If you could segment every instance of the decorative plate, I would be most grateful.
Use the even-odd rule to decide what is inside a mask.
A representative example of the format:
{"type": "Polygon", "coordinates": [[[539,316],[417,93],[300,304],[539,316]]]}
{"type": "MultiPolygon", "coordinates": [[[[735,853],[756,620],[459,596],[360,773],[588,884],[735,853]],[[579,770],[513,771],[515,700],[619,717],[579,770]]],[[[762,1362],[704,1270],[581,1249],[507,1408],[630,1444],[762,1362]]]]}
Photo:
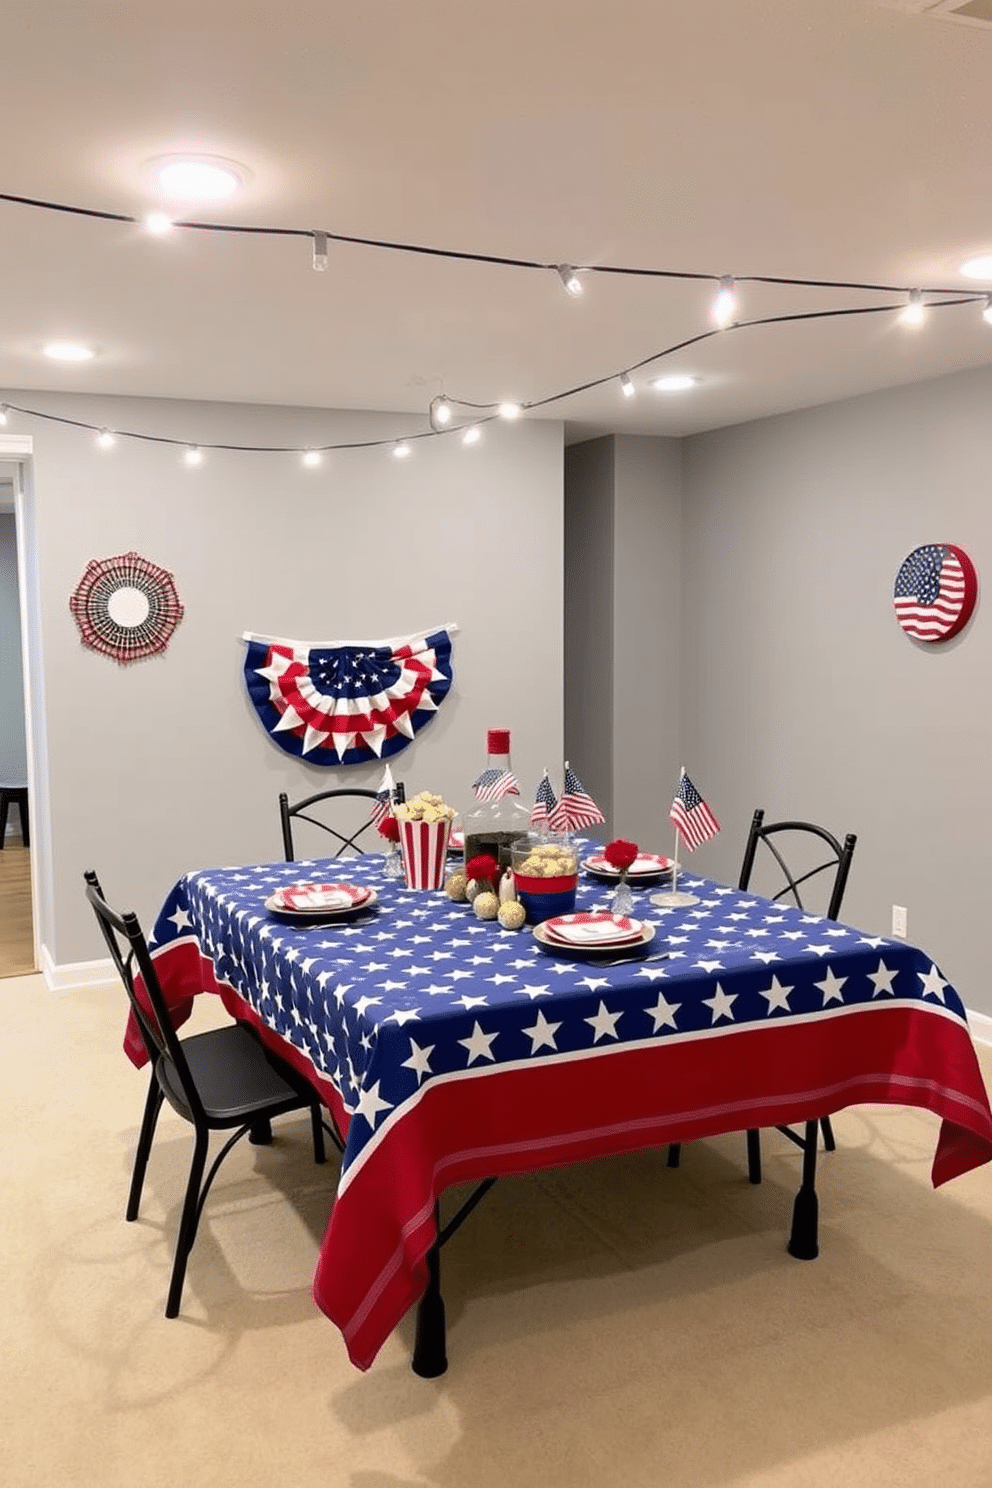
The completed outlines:
{"type": "MultiPolygon", "coordinates": [[[[653,879],[670,871],[674,865],[673,860],[658,854],[640,853],[627,871],[628,880],[653,879]]],[[[597,877],[614,881],[619,879],[621,872],[607,861],[605,854],[596,853],[583,860],[582,866],[588,872],[597,877]]]]}
{"type": "Polygon", "coordinates": [[[918,547],[910,553],[901,566],[895,581],[893,601],[897,619],[904,631],[915,640],[930,643],[946,642],[961,631],[971,617],[977,597],[977,575],[971,560],[963,549],[952,544],[936,543],[918,547]]]}
{"type": "Polygon", "coordinates": [[[643,923],[627,916],[600,912],[578,912],[553,917],[543,922],[548,938],[559,943],[587,948],[611,948],[639,938],[644,928],[643,923]]]}
{"type": "Polygon", "coordinates": [[[184,613],[171,574],[134,551],[112,557],[89,562],[69,602],[84,644],[124,664],[164,651],[184,613]]]}
{"type": "Polygon", "coordinates": [[[598,945],[569,945],[550,936],[546,929],[547,921],[533,926],[532,936],[541,950],[549,954],[577,959],[588,959],[592,961],[604,956],[630,956],[632,960],[635,954],[650,944],[655,934],[654,926],[646,923],[642,925],[641,933],[634,939],[598,945]]]}

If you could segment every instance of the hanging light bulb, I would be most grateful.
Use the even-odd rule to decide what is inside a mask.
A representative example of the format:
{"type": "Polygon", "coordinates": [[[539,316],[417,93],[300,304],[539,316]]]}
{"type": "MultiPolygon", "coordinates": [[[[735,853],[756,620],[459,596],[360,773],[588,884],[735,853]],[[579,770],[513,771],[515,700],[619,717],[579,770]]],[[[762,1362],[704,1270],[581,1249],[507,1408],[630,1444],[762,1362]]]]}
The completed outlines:
{"type": "Polygon", "coordinates": [[[584,291],[584,287],[575,269],[568,265],[558,265],[556,271],[567,293],[574,297],[582,295],[584,291]]]}
{"type": "Polygon", "coordinates": [[[404,459],[410,456],[412,452],[410,444],[402,440],[393,445],[392,452],[395,459],[404,459]]]}
{"type": "Polygon", "coordinates": [[[328,267],[327,234],[321,231],[315,231],[312,236],[313,251],[312,265],[315,272],[325,272],[328,267]]]}
{"type": "Polygon", "coordinates": [[[446,398],[442,396],[433,406],[433,419],[436,424],[444,426],[450,423],[453,412],[451,405],[446,398]]]}
{"type": "Polygon", "coordinates": [[[619,383],[621,391],[624,397],[629,399],[635,396],[636,390],[633,381],[627,372],[620,374],[619,383]]]}
{"type": "Polygon", "coordinates": [[[323,457],[321,451],[314,449],[308,449],[302,455],[302,462],[304,466],[312,468],[321,465],[323,457]]]}
{"type": "Polygon", "coordinates": [[[992,325],[992,294],[986,295],[985,305],[982,313],[982,317],[985,322],[992,325]]]}
{"type": "Polygon", "coordinates": [[[7,405],[0,405],[0,427],[6,426],[8,422],[9,412],[7,405]]]}
{"type": "Polygon", "coordinates": [[[103,429],[96,436],[96,443],[98,447],[105,450],[113,447],[116,443],[116,439],[112,432],[107,429],[103,429]]]}
{"type": "Polygon", "coordinates": [[[184,456],[184,460],[187,466],[199,466],[203,461],[203,454],[199,447],[191,446],[186,449],[184,456]]]}
{"type": "Polygon", "coordinates": [[[733,321],[737,308],[737,301],[734,277],[730,276],[723,276],[720,280],[719,290],[713,306],[713,318],[719,326],[726,327],[733,321]]]}
{"type": "Polygon", "coordinates": [[[463,445],[470,446],[479,442],[481,438],[481,429],[476,425],[471,425],[465,428],[462,437],[462,441],[463,445]]]}
{"type": "Polygon", "coordinates": [[[512,402],[504,402],[499,404],[498,409],[498,413],[501,418],[512,421],[520,417],[522,410],[519,404],[512,402]]]}
{"type": "Polygon", "coordinates": [[[926,310],[922,297],[922,292],[917,289],[910,291],[908,303],[900,314],[899,318],[902,324],[912,328],[918,328],[924,323],[926,310]]]}
{"type": "Polygon", "coordinates": [[[145,230],[154,235],[164,235],[174,228],[174,222],[164,211],[152,211],[143,218],[145,230]]]}

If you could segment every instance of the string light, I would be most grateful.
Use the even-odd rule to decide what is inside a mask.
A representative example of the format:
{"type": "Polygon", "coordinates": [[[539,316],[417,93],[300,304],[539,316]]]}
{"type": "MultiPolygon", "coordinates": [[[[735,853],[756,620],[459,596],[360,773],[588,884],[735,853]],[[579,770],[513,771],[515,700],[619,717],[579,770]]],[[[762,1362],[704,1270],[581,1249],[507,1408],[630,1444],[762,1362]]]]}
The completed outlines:
{"type": "Polygon", "coordinates": [[[697,380],[694,376],[687,374],[670,374],[658,378],[653,381],[652,386],[661,393],[672,394],[689,390],[696,385],[697,380]]]}
{"type": "Polygon", "coordinates": [[[323,457],[321,452],[315,449],[307,449],[302,456],[302,465],[312,468],[321,465],[323,457]]]}
{"type": "Polygon", "coordinates": [[[713,306],[713,318],[717,325],[724,328],[730,325],[734,318],[737,307],[735,281],[732,276],[723,276],[720,280],[718,293],[713,306]]]}
{"type": "Polygon", "coordinates": [[[8,425],[8,409],[6,405],[0,405],[0,427],[8,425]]]}
{"type": "Polygon", "coordinates": [[[116,440],[112,432],[106,429],[102,429],[98,434],[95,441],[98,447],[105,450],[111,448],[116,444],[116,440]]]}
{"type": "Polygon", "coordinates": [[[560,265],[556,267],[556,271],[567,293],[574,297],[581,296],[584,291],[584,287],[575,269],[568,265],[560,265]]]}
{"type": "Polygon", "coordinates": [[[899,318],[902,324],[912,328],[919,328],[925,321],[925,307],[923,302],[922,293],[918,288],[910,291],[908,303],[901,313],[899,318]]]}
{"type": "Polygon", "coordinates": [[[503,402],[498,405],[498,415],[505,420],[510,421],[518,419],[521,415],[522,409],[518,403],[510,402],[503,402]]]}
{"type": "Polygon", "coordinates": [[[431,403],[431,419],[434,424],[444,427],[450,423],[453,415],[453,410],[449,401],[443,396],[431,403]]]}
{"type": "Polygon", "coordinates": [[[320,231],[315,231],[312,236],[312,265],[315,272],[325,272],[328,267],[328,250],[327,246],[328,240],[326,232],[320,231]]]}
{"type": "Polygon", "coordinates": [[[481,431],[478,425],[470,425],[464,429],[462,436],[462,444],[466,446],[470,446],[478,443],[481,439],[481,431]]]}
{"type": "Polygon", "coordinates": [[[404,459],[410,456],[412,452],[411,444],[404,440],[400,440],[393,445],[392,452],[395,459],[404,459]]]}
{"type": "Polygon", "coordinates": [[[204,457],[201,449],[196,446],[191,446],[184,452],[184,460],[187,466],[193,467],[201,465],[204,457]]]}
{"type": "Polygon", "coordinates": [[[624,397],[629,399],[635,396],[636,390],[633,382],[628,373],[624,372],[620,374],[619,383],[621,391],[624,397]]]}
{"type": "Polygon", "coordinates": [[[175,224],[172,218],[162,211],[154,211],[147,214],[143,220],[144,227],[150,234],[158,236],[164,235],[173,229],[175,224]]]}
{"type": "Polygon", "coordinates": [[[982,313],[983,319],[987,324],[992,324],[992,293],[986,297],[985,306],[982,313]]]}

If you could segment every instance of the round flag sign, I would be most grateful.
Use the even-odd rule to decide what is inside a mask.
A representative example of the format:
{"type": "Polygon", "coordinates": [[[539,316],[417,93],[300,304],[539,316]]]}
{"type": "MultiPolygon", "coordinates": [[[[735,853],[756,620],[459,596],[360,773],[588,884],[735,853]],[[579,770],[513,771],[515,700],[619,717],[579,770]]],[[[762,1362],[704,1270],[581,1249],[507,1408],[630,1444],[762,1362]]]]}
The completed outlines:
{"type": "Polygon", "coordinates": [[[970,619],[977,597],[977,576],[971,560],[962,549],[951,544],[936,543],[915,548],[901,565],[894,585],[894,607],[899,624],[909,636],[923,642],[944,642],[958,634],[970,619]]]}

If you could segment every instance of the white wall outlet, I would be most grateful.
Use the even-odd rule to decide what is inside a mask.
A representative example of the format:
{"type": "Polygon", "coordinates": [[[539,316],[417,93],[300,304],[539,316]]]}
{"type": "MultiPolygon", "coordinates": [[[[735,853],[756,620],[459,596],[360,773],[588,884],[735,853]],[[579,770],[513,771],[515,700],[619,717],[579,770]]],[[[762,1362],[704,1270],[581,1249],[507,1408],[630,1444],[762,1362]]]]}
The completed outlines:
{"type": "Polygon", "coordinates": [[[908,933],[907,924],[908,917],[906,906],[892,905],[892,936],[905,939],[908,933]]]}

